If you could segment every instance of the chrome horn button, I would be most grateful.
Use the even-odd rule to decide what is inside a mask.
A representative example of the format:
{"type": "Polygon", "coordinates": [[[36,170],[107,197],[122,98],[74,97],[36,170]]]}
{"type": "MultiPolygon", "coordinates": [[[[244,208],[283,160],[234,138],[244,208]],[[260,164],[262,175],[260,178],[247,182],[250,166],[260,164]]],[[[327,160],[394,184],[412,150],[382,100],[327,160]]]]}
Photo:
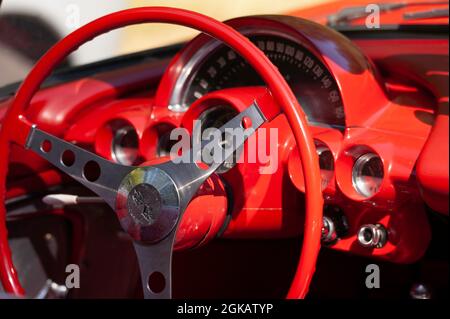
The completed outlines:
{"type": "Polygon", "coordinates": [[[175,183],[166,172],[156,167],[139,167],[130,172],[122,181],[119,188],[116,203],[116,213],[123,228],[133,239],[142,243],[152,244],[162,240],[173,230],[176,225],[180,215],[180,200],[178,191],[175,183]]]}
{"type": "Polygon", "coordinates": [[[149,184],[142,183],[134,187],[128,195],[127,201],[127,205],[128,211],[131,216],[137,224],[144,226],[152,224],[157,220],[160,215],[161,211],[162,204],[161,197],[157,189],[153,186],[149,184]]]}

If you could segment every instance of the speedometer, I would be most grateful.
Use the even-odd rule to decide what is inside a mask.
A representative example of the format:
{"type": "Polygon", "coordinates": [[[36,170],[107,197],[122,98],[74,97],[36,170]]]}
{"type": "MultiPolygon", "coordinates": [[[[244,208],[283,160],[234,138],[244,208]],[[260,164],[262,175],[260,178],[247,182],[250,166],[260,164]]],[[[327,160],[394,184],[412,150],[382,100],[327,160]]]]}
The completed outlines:
{"type": "MultiPolygon", "coordinates": [[[[323,124],[340,128],[345,127],[345,115],[342,100],[338,86],[330,72],[321,60],[298,41],[279,34],[249,34],[249,38],[257,47],[263,51],[279,70],[286,80],[306,113],[309,123],[314,124],[323,124]]],[[[181,74],[179,80],[181,85],[176,85],[170,103],[172,109],[186,109],[196,100],[208,93],[217,90],[235,87],[265,85],[262,80],[247,62],[230,48],[213,41],[204,46],[201,51],[195,52],[186,66],[184,74],[181,74]]]]}

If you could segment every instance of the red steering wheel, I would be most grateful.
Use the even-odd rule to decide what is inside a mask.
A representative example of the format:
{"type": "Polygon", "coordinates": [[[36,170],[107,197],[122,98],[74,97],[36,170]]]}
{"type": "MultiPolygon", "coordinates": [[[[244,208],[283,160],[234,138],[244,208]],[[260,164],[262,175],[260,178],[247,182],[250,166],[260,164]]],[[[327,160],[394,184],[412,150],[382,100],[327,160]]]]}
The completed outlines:
{"type": "Polygon", "coordinates": [[[245,37],[230,27],[209,17],[197,13],[179,9],[160,7],[145,7],[120,11],[100,18],[74,31],[51,48],[32,69],[20,87],[3,121],[0,131],[0,234],[0,273],[2,284],[7,292],[19,295],[25,294],[12,261],[7,238],[5,201],[6,181],[11,143],[15,143],[33,151],[101,196],[115,211],[123,227],[133,238],[140,267],[145,298],[171,298],[171,254],[177,226],[188,203],[203,181],[213,173],[221,163],[204,170],[193,164],[176,164],[170,161],[156,166],[128,167],[112,163],[43,131],[26,119],[26,111],[32,98],[44,80],[63,59],[84,43],[102,34],[121,27],[143,23],[169,23],[193,28],[208,34],[224,42],[248,61],[266,83],[271,93],[256,101],[224,126],[236,127],[247,117],[255,130],[262,124],[278,114],[275,105],[279,105],[286,116],[293,132],[300,152],[305,183],[306,202],[304,239],[296,273],[287,296],[292,299],[305,297],[313,274],[320,245],[323,201],[322,196],[320,170],[313,140],[309,131],[306,118],[295,96],[278,70],[260,50],[245,37]],[[132,201],[136,194],[155,199],[149,208],[157,213],[153,220],[141,218],[138,203],[132,201]],[[63,151],[72,151],[75,156],[75,165],[65,165],[60,158],[63,151]],[[150,278],[156,275],[161,276],[165,284],[159,291],[151,287],[150,278]],[[100,169],[98,176],[87,176],[85,169],[87,165],[92,163],[100,169]],[[46,143],[51,144],[51,150],[45,147],[46,143]]]}

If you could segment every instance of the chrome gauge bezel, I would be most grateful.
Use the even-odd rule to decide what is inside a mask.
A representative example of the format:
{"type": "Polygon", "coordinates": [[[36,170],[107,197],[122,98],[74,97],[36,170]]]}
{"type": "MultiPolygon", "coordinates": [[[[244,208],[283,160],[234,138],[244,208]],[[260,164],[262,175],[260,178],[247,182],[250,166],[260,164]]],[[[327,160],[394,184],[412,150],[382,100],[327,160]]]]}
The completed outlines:
{"type": "Polygon", "coordinates": [[[315,142],[316,146],[316,152],[318,156],[321,174],[322,182],[322,188],[323,190],[327,188],[333,179],[335,174],[335,160],[334,155],[330,148],[321,142],[316,140],[315,142]]]}
{"type": "Polygon", "coordinates": [[[130,125],[126,125],[128,126],[123,126],[117,129],[113,133],[113,138],[111,142],[111,158],[116,162],[123,165],[133,165],[137,162],[139,155],[139,138],[135,129],[130,125]],[[136,134],[136,140],[135,155],[132,157],[125,155],[124,150],[119,148],[123,148],[121,145],[121,141],[129,134],[133,133],[136,134]]]}
{"type": "Polygon", "coordinates": [[[357,193],[365,198],[369,198],[374,196],[379,192],[385,176],[384,168],[384,164],[381,158],[378,154],[372,153],[365,153],[357,158],[353,165],[352,172],[352,184],[354,189],[357,193]],[[382,176],[378,177],[374,177],[379,179],[376,190],[372,190],[368,189],[367,183],[364,179],[364,175],[363,172],[367,165],[374,159],[378,160],[381,166],[382,176]]]}

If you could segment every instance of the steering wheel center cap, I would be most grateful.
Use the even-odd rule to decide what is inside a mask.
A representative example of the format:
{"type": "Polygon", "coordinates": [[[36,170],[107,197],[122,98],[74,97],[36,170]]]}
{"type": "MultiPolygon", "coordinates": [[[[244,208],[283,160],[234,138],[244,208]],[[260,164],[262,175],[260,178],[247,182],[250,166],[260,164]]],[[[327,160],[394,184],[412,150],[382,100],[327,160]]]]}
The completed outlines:
{"type": "Polygon", "coordinates": [[[149,184],[142,183],[134,187],[128,195],[127,204],[128,211],[131,216],[137,224],[144,226],[153,224],[158,218],[161,212],[161,205],[162,207],[161,197],[157,189],[153,186],[149,184]]]}
{"type": "Polygon", "coordinates": [[[139,167],[134,170],[124,178],[119,188],[118,195],[116,201],[116,213],[123,228],[134,239],[143,243],[155,243],[165,238],[175,227],[180,215],[180,205],[179,194],[176,185],[169,175],[159,168],[153,167],[139,167]]]}

